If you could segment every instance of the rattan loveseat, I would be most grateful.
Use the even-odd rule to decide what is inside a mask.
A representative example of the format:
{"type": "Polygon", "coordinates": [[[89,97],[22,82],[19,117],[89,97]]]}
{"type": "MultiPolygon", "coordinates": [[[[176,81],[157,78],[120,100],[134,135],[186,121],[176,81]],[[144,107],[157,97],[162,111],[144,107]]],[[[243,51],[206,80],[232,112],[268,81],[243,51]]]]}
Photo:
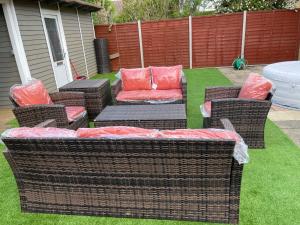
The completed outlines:
{"type": "Polygon", "coordinates": [[[42,122],[50,119],[54,119],[56,121],[57,127],[71,129],[75,130],[81,127],[88,127],[88,115],[86,114],[77,118],[75,121],[69,123],[66,111],[66,106],[80,106],[85,107],[85,100],[84,93],[80,92],[57,92],[55,93],[49,94],[51,99],[54,104],[49,105],[45,104],[41,105],[19,106],[14,99],[10,95],[10,99],[13,104],[14,108],[12,110],[18,122],[21,127],[33,127],[42,122]]]}
{"type": "MultiPolygon", "coordinates": [[[[114,103],[119,105],[130,104],[140,104],[138,105],[145,104],[152,104],[146,101],[125,101],[127,102],[117,100],[117,97],[119,93],[122,89],[122,81],[121,79],[117,79],[112,83],[111,87],[112,91],[112,96],[114,103]]],[[[185,76],[184,75],[181,79],[181,85],[182,95],[182,99],[180,100],[170,102],[170,103],[175,104],[187,104],[187,81],[185,76]]]]}
{"type": "Polygon", "coordinates": [[[265,100],[245,99],[238,98],[239,92],[240,94],[241,87],[231,87],[212,87],[206,88],[205,93],[205,102],[211,101],[211,113],[210,117],[204,117],[203,123],[203,127],[208,128],[212,127],[216,128],[223,127],[219,120],[222,118],[228,118],[232,123],[236,131],[241,135],[248,146],[252,148],[265,148],[264,135],[265,124],[267,116],[272,104],[271,101],[272,96],[271,92],[265,100]]]}
{"type": "MultiPolygon", "coordinates": [[[[60,139],[28,139],[2,138],[7,148],[4,153],[13,171],[19,190],[22,212],[54,213],[84,215],[164,219],[218,222],[236,224],[239,220],[239,208],[241,181],[243,167],[232,157],[235,145],[234,141],[217,140],[185,139],[79,139],[72,138],[60,139]]],[[[232,129],[231,123],[227,120],[222,120],[226,128],[232,129]]]]}

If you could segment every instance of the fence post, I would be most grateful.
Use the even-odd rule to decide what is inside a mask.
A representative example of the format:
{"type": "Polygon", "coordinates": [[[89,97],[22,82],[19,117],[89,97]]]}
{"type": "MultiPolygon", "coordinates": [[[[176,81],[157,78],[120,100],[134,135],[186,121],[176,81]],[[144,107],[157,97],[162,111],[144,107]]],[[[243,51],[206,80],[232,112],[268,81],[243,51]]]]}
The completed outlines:
{"type": "Polygon", "coordinates": [[[241,58],[244,58],[245,56],[245,42],[246,34],[247,18],[247,11],[244,11],[243,14],[243,23],[242,34],[242,38],[241,53],[241,58]]]}
{"type": "Polygon", "coordinates": [[[138,26],[139,42],[140,49],[141,65],[143,69],[144,67],[144,59],[143,46],[142,31],[141,26],[141,22],[142,21],[138,20],[138,26]]]}
{"type": "Polygon", "coordinates": [[[193,66],[192,51],[192,16],[189,16],[189,60],[190,68],[191,70],[193,66]]]}

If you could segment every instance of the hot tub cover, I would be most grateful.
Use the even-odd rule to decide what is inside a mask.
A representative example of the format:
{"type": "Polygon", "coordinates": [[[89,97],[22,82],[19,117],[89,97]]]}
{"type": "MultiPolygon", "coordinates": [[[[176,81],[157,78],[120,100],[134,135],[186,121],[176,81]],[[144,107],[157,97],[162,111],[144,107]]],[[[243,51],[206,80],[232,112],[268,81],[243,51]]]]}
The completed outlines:
{"type": "Polygon", "coordinates": [[[272,81],[275,86],[276,90],[272,99],[273,103],[288,107],[300,109],[300,61],[285,61],[287,62],[282,62],[268,65],[264,68],[263,73],[264,77],[265,77],[272,81]]]}

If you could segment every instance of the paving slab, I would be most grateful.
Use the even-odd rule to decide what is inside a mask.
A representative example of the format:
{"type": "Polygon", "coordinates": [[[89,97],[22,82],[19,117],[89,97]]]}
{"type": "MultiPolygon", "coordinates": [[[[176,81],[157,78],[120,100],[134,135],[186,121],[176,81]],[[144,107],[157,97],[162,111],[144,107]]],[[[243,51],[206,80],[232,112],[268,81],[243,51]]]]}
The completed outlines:
{"type": "MultiPolygon", "coordinates": [[[[280,127],[294,142],[296,144],[300,147],[300,110],[295,110],[278,106],[279,105],[272,105],[271,109],[269,113],[268,118],[280,127]]],[[[265,65],[258,65],[254,66],[249,66],[244,70],[235,70],[231,67],[223,67],[219,69],[224,75],[236,85],[241,86],[251,72],[262,74],[263,69],[265,65]]]]}
{"type": "Polygon", "coordinates": [[[290,129],[282,129],[284,132],[285,133],[293,140],[293,142],[299,146],[300,146],[300,128],[296,129],[292,129],[288,128],[290,129]]]}
{"type": "Polygon", "coordinates": [[[300,129],[300,121],[298,120],[291,120],[289,121],[274,121],[277,125],[284,129],[300,129]]]}

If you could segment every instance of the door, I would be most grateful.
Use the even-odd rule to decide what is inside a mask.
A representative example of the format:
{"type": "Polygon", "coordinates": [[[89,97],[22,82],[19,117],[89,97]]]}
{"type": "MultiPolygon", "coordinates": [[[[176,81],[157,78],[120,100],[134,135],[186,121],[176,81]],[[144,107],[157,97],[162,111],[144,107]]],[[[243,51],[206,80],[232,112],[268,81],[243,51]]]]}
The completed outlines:
{"type": "Polygon", "coordinates": [[[61,19],[56,12],[51,13],[47,12],[43,14],[43,23],[45,31],[47,43],[48,45],[51,61],[53,67],[56,83],[58,88],[72,81],[68,66],[69,63],[67,55],[67,50],[64,44],[65,42],[63,33],[62,28],[61,19]]]}

